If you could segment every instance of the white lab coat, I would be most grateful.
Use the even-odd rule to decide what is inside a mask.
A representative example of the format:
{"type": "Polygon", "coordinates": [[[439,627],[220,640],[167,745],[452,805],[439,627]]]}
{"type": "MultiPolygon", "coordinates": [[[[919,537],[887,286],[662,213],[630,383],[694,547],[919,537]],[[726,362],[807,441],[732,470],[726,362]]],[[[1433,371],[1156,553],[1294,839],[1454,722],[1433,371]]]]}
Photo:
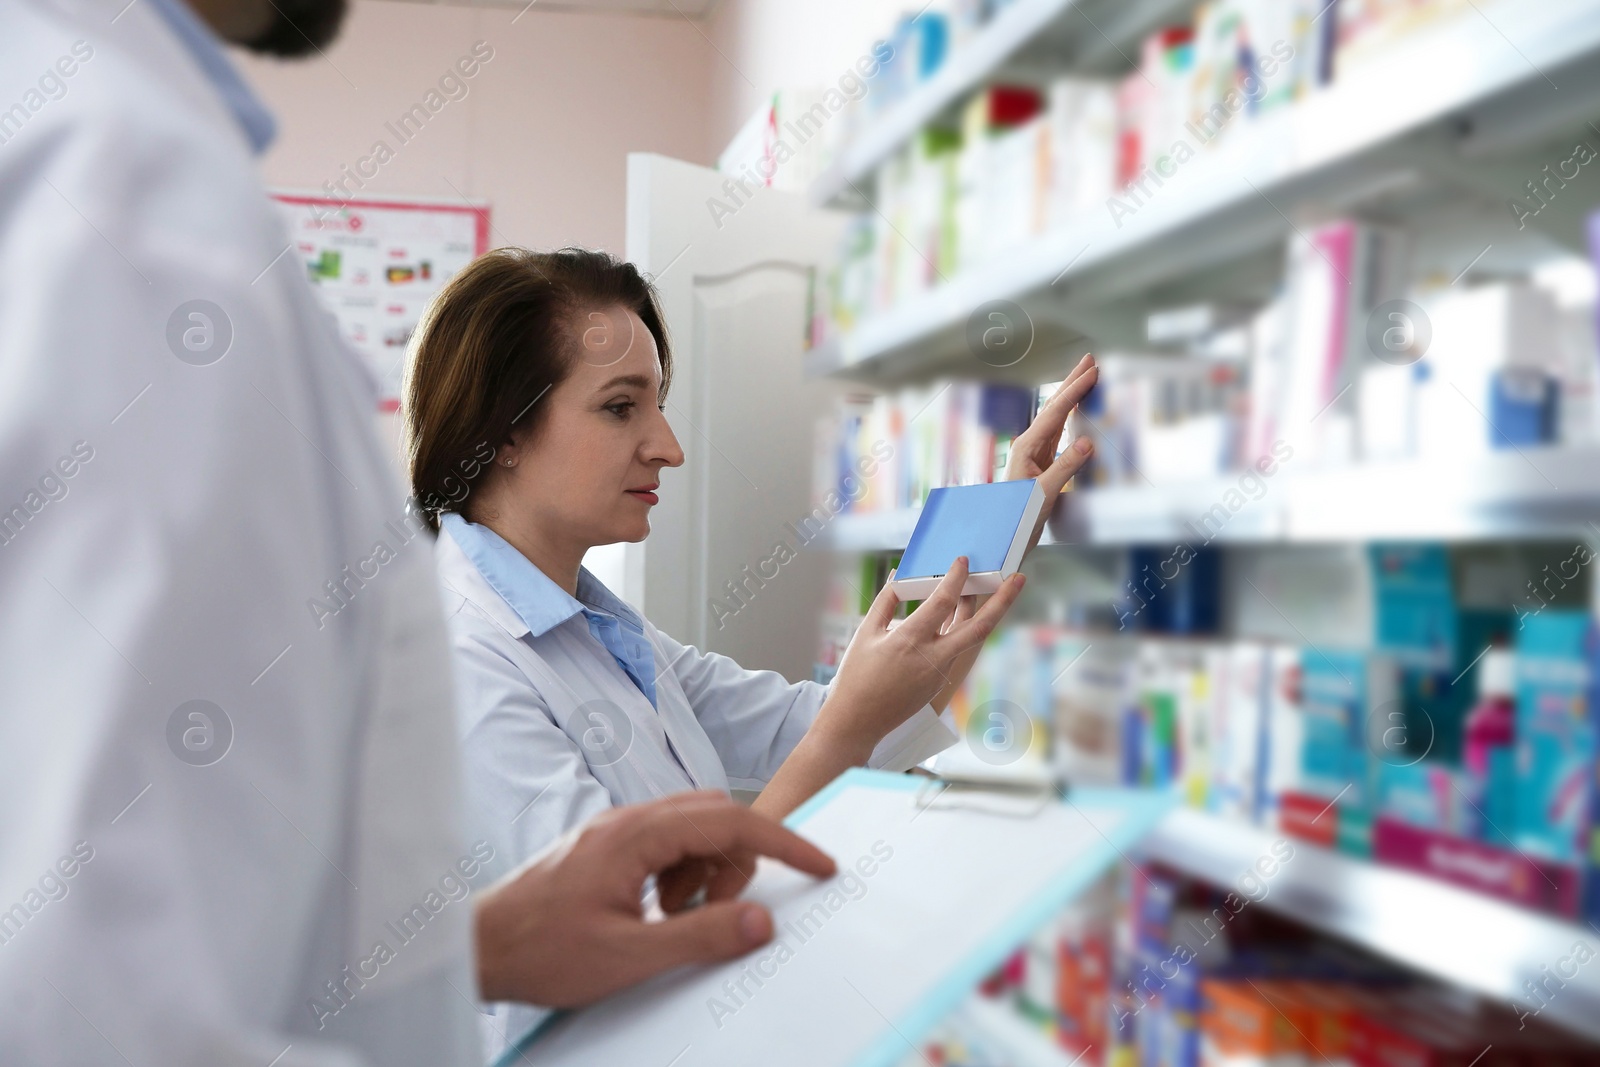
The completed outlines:
{"type": "MultiPolygon", "coordinates": [[[[686,790],[761,790],[808,730],[827,693],[827,687],[810,681],[791,683],[777,672],[746,670],[730,658],[684,645],[639,617],[656,662],[656,704],[651,703],[577,614],[538,636],[479,571],[447,529],[437,538],[436,553],[453,653],[471,836],[489,841],[496,851],[491,873],[503,874],[608,807],[643,802],[686,790]]],[[[877,745],[869,764],[874,767],[902,771],[948,747],[956,739],[930,706],[924,708],[877,745]]]]}
{"type": "Polygon", "coordinates": [[[460,826],[448,659],[428,538],[406,543],[385,523],[403,518],[403,495],[372,427],[372,389],[319,307],[259,181],[241,129],[151,5],[74,0],[0,0],[0,111],[24,100],[0,159],[0,518],[0,722],[0,1059],[7,1064],[110,1064],[281,1067],[333,1064],[438,1065],[477,1062],[465,900],[458,899],[459,870],[474,858],[460,826]],[[171,313],[193,299],[213,300],[231,321],[231,348],[210,366],[179,360],[167,341],[171,313]],[[308,603],[349,568],[369,570],[379,540],[394,553],[320,630],[308,603]],[[80,40],[92,50],[55,97],[32,109],[23,94],[80,40]],[[196,699],[221,708],[233,734],[224,756],[205,765],[224,723],[173,714],[196,699]],[[346,1005],[323,1017],[310,1004],[341,983],[346,1005]],[[399,939],[390,926],[408,915],[415,939],[399,939]]]}
{"type": "MultiPolygon", "coordinates": [[[[606,809],[692,789],[761,789],[805,734],[828,692],[826,687],[810,681],[791,683],[774,671],[748,671],[728,657],[685,646],[640,617],[656,663],[654,706],[577,614],[538,636],[483,575],[446,528],[437,539],[436,554],[454,660],[470,836],[490,842],[495,853],[490,872],[501,875],[606,809]]],[[[903,771],[953,744],[955,737],[931,707],[925,707],[880,742],[869,761],[872,767],[903,771]]],[[[492,1053],[525,1033],[544,1013],[526,1006],[502,1005],[484,1035],[492,1053]]]]}

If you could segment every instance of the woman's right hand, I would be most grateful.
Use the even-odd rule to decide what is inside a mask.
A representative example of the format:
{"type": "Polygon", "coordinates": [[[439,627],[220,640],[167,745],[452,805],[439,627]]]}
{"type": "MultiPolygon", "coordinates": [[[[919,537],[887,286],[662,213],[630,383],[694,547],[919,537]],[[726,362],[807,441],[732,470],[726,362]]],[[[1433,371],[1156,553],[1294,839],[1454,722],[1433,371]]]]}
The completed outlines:
{"type": "Polygon", "coordinates": [[[976,598],[960,596],[968,573],[968,562],[964,556],[956,561],[932,594],[901,623],[893,623],[899,600],[890,586],[881,591],[851,641],[828,694],[809,730],[752,805],[752,810],[779,820],[849,768],[866,764],[878,742],[959,679],[954,677],[966,669],[956,661],[965,658],[966,665],[1018,596],[1025,581],[1020,573],[1007,578],[981,608],[975,608],[976,598]]]}
{"type": "Polygon", "coordinates": [[[934,592],[898,625],[892,620],[899,601],[892,587],[886,585],[875,600],[848,647],[830,691],[811,729],[821,741],[850,759],[852,765],[864,764],[877,743],[953,683],[953,675],[962,671],[957,661],[983,643],[1021,592],[1025,579],[1020,573],[1007,578],[981,608],[973,611],[974,598],[959,595],[968,574],[968,560],[959,557],[934,592]]]}

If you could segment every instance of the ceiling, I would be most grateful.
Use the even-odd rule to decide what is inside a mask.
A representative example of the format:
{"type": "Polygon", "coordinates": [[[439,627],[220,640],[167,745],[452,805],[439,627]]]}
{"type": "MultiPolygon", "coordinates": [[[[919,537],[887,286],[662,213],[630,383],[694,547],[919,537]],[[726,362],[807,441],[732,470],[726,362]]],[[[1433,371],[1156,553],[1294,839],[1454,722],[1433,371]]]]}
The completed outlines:
{"type": "MultiPolygon", "coordinates": [[[[710,14],[719,0],[534,0],[531,9],[600,12],[657,17],[673,17],[701,18],[710,14]]],[[[530,6],[529,0],[402,0],[402,2],[435,3],[450,6],[459,6],[522,9],[530,6]]]]}

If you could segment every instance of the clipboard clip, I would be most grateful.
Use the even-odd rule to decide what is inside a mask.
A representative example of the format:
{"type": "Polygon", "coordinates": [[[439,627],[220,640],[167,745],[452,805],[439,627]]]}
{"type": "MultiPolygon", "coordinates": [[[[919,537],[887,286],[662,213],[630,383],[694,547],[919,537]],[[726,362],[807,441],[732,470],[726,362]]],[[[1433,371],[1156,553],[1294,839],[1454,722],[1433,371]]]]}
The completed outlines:
{"type": "Polygon", "coordinates": [[[1048,806],[1064,799],[1067,791],[1064,785],[1040,782],[1002,782],[930,777],[914,793],[913,802],[918,814],[930,810],[955,810],[974,811],[1008,818],[1032,819],[1048,806]]]}

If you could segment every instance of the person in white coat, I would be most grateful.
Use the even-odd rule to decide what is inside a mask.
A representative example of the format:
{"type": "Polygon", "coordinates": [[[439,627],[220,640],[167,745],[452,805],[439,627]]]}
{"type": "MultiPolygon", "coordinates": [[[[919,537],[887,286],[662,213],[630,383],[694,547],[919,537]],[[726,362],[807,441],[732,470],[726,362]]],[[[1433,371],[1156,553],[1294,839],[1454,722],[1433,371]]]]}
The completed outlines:
{"type": "MultiPolygon", "coordinates": [[[[472,825],[512,864],[598,812],[683,789],[760,790],[754,809],[780,818],[851,765],[906,769],[955,740],[936,717],[968,672],[983,641],[1023,587],[1016,574],[984,605],[958,595],[967,569],[959,559],[938,590],[898,626],[890,628],[898,603],[888,588],[877,598],[830,685],[796,682],[682,644],[653,626],[580,565],[590,547],[647,537],[663,468],[681,465],[684,456],[662,410],[671,378],[671,348],[653,291],[633,266],[596,251],[500,249],[476,261],[443,288],[417,332],[403,401],[413,493],[443,526],[437,549],[454,649],[472,825]]],[[[1056,456],[1067,415],[1097,380],[1093,359],[1087,356],[1012,449],[1009,477],[1040,479],[1052,500],[1090,453],[1086,437],[1056,456]]]]}
{"type": "Polygon", "coordinates": [[[219,35],[281,54],[327,45],[339,22],[340,3],[307,0],[0,0],[0,500],[0,1061],[13,1065],[114,1063],[258,1067],[364,1064],[433,1066],[479,1062],[476,997],[579,1004],[678,963],[731,957],[770,938],[770,915],[731,898],[755,853],[770,853],[820,876],[831,861],[774,824],[704,792],[606,816],[506,882],[472,891],[502,859],[491,842],[461,835],[449,661],[430,545],[372,429],[373,385],[316,302],[282,223],[260,189],[253,157],[272,137],[273,121],[228,64],[219,35]],[[642,920],[639,893],[653,871],[665,885],[708,862],[722,867],[711,907],[653,924],[642,920]],[[308,611],[308,602],[374,557],[383,559],[330,619],[308,611]]]}

